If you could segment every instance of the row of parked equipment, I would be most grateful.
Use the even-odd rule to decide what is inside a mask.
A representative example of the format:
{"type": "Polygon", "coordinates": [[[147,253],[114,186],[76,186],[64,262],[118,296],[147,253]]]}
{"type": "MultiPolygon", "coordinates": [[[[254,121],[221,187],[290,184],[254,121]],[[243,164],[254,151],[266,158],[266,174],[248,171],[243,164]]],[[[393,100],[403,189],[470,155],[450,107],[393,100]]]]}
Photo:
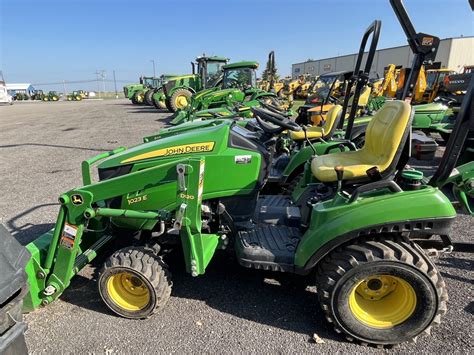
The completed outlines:
{"type": "MultiPolygon", "coordinates": [[[[107,307],[120,316],[135,319],[146,318],[164,308],[171,294],[172,282],[167,259],[183,257],[187,272],[195,278],[203,275],[217,253],[230,253],[242,267],[311,276],[316,283],[318,299],[326,318],[334,329],[351,341],[382,346],[414,340],[440,322],[447,309],[447,291],[442,276],[429,256],[456,248],[448,236],[456,217],[456,206],[473,216],[474,180],[474,119],[472,115],[473,79],[455,109],[447,110],[448,102],[435,103],[447,108],[440,113],[448,141],[437,171],[430,177],[408,166],[413,138],[412,126],[420,106],[412,105],[414,89],[423,65],[434,60],[439,42],[436,36],[415,32],[401,0],[389,0],[414,52],[413,64],[398,99],[384,98],[378,107],[368,108],[369,73],[373,62],[382,22],[375,20],[364,33],[354,70],[347,73],[333,73],[334,79],[319,78],[322,87],[308,97],[303,108],[295,112],[272,89],[271,78],[268,91],[256,86],[256,62],[229,63],[224,57],[199,57],[190,76],[162,76],[153,91],[143,89],[148,82],[139,83],[143,97],[174,111],[173,126],[143,138],[143,143],[130,148],[120,147],[84,161],[82,165],[82,185],[59,196],[60,208],[55,227],[26,246],[31,256],[26,265],[26,283],[21,261],[0,276],[12,285],[10,294],[0,296],[1,311],[23,297],[23,311],[30,312],[59,298],[76,274],[99,254],[106,259],[97,277],[99,293],[107,307]],[[91,166],[97,163],[99,182],[92,181],[91,166]],[[337,80],[344,89],[335,94],[337,80]]],[[[0,252],[3,244],[16,244],[13,238],[0,229],[0,252]]],[[[138,101],[134,86],[124,88],[126,96],[138,101]]],[[[15,255],[22,255],[22,248],[16,248],[15,255]]],[[[268,59],[274,63],[272,52],[268,59]]]]}
{"type": "MultiPolygon", "coordinates": [[[[59,93],[56,91],[50,91],[47,93],[43,92],[43,90],[36,90],[29,95],[25,93],[17,93],[13,96],[14,100],[19,101],[24,101],[28,100],[37,101],[51,101],[55,102],[61,100],[59,99],[65,95],[59,93]]],[[[83,90],[78,90],[66,95],[65,98],[68,101],[80,101],[89,97],[89,93],[83,90]]]]}

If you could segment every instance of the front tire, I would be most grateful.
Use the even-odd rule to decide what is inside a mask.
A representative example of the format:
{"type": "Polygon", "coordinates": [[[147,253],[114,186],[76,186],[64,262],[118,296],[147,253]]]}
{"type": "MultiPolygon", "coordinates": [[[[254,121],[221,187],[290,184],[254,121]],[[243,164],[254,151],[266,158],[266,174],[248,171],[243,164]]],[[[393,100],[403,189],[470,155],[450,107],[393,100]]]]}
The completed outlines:
{"type": "Polygon", "coordinates": [[[169,299],[172,285],[171,281],[171,277],[161,258],[148,249],[141,247],[128,247],[115,252],[105,263],[99,275],[98,284],[99,288],[99,292],[105,304],[115,313],[126,318],[135,319],[141,319],[146,318],[159,311],[164,307],[169,299]]]}
{"type": "Polygon", "coordinates": [[[186,89],[177,89],[171,96],[169,102],[170,108],[172,112],[175,112],[182,109],[186,108],[189,104],[191,100],[192,92],[186,89]]]}
{"type": "Polygon", "coordinates": [[[336,331],[345,334],[348,340],[357,340],[364,344],[391,345],[414,340],[422,333],[429,333],[431,326],[440,323],[441,317],[446,311],[447,294],[444,282],[439,272],[426,254],[417,245],[408,243],[400,238],[386,239],[378,239],[357,241],[334,250],[318,265],[317,278],[317,285],[319,301],[328,321],[333,324],[336,331]]]}

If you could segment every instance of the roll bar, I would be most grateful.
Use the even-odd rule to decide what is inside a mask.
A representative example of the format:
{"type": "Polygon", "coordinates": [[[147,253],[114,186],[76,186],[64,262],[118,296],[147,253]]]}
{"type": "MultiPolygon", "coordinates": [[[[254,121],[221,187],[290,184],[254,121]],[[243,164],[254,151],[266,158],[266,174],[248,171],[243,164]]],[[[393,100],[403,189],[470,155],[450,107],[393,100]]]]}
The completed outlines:
{"type": "Polygon", "coordinates": [[[474,105],[473,101],[474,89],[474,80],[471,79],[459,111],[457,115],[455,123],[440,163],[437,170],[428,183],[433,186],[441,186],[448,178],[453,170],[457,166],[457,162],[465,147],[467,138],[470,132],[474,132],[474,105]]]}
{"type": "Polygon", "coordinates": [[[440,41],[438,37],[420,32],[417,33],[406,10],[402,0],[390,0],[390,3],[402,28],[406,34],[408,43],[414,55],[410,72],[403,89],[401,95],[398,95],[397,99],[405,100],[407,97],[411,98],[413,90],[416,84],[422,65],[426,63],[431,64],[435,59],[438,49],[440,41]]]}
{"type": "Polygon", "coordinates": [[[381,26],[381,20],[375,20],[367,29],[365,32],[361,42],[352,78],[350,79],[346,89],[342,112],[342,118],[339,122],[339,129],[343,128],[344,118],[348,107],[350,96],[350,92],[355,82],[356,84],[351,109],[349,116],[345,135],[345,139],[349,139],[351,138],[354,121],[358,106],[359,99],[362,88],[368,83],[370,71],[374,58],[380,34],[381,26]],[[363,57],[369,38],[372,34],[371,42],[364,69],[362,71],[361,68],[363,57]]]}
{"type": "Polygon", "coordinates": [[[270,64],[270,73],[269,91],[272,92],[274,91],[275,77],[275,56],[274,51],[272,51],[269,53],[268,60],[270,64]]]}

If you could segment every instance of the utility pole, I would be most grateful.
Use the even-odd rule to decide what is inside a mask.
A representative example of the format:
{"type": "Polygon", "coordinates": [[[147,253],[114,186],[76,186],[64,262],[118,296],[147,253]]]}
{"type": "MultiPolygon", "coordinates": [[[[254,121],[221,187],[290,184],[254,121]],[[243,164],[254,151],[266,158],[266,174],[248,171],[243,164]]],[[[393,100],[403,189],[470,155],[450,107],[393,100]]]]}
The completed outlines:
{"type": "Polygon", "coordinates": [[[156,77],[155,64],[155,60],[149,60],[152,62],[153,66],[153,77],[155,78],[156,77]]]}
{"type": "Polygon", "coordinates": [[[103,84],[103,91],[105,95],[105,85],[106,71],[104,70],[96,70],[95,75],[96,73],[96,78],[98,90],[99,97],[100,99],[100,80],[102,80],[103,84]]]}
{"type": "Polygon", "coordinates": [[[115,91],[115,98],[118,99],[117,87],[116,80],[115,70],[113,70],[114,87],[115,91]]]}
{"type": "Polygon", "coordinates": [[[99,72],[96,68],[96,73],[95,71],[96,77],[97,87],[98,97],[100,97],[100,91],[99,76],[99,72]]]}

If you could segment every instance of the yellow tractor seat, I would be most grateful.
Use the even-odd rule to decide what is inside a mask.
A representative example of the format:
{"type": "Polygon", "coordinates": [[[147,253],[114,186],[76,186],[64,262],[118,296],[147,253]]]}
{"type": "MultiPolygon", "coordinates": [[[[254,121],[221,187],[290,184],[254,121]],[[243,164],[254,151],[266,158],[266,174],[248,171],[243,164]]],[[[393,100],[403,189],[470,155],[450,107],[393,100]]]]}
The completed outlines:
{"type": "MultiPolygon", "coordinates": [[[[322,126],[307,126],[306,129],[308,139],[313,139],[330,137],[333,133],[336,126],[336,122],[340,117],[342,113],[342,105],[335,105],[327,112],[325,121],[322,126]]],[[[296,132],[294,131],[290,131],[290,138],[294,140],[301,140],[305,139],[305,135],[304,131],[300,131],[296,132]]]]}
{"type": "Polygon", "coordinates": [[[391,101],[386,103],[373,117],[366,128],[365,143],[363,147],[357,151],[339,152],[315,157],[312,161],[311,166],[312,173],[319,181],[326,182],[335,182],[337,179],[334,169],[337,165],[344,167],[343,180],[355,180],[368,178],[366,172],[370,168],[377,167],[381,174],[385,176],[393,172],[397,165],[411,129],[412,111],[411,106],[407,103],[403,101],[391,101]]]}

